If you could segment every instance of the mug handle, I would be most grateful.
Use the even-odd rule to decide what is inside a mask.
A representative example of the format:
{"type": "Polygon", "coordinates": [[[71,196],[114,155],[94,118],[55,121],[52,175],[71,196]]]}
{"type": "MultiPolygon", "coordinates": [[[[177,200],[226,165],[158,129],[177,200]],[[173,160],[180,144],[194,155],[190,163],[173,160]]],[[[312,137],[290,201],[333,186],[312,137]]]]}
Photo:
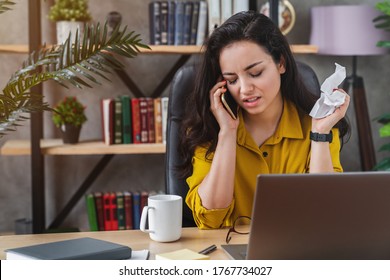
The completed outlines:
{"type": "Polygon", "coordinates": [[[144,206],[143,210],[142,211],[140,222],[140,230],[147,233],[154,233],[154,231],[147,229],[146,228],[146,220],[148,215],[148,211],[151,209],[155,209],[154,207],[148,206],[144,206]]]}

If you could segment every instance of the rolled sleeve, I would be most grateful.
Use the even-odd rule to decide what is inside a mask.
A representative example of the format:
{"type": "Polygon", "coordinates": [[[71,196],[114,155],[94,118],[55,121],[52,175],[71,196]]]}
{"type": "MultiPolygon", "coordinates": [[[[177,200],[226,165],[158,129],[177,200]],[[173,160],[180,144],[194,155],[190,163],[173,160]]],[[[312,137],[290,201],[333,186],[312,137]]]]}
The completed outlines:
{"type": "Polygon", "coordinates": [[[199,186],[202,182],[209,172],[211,167],[211,160],[206,160],[205,158],[206,148],[198,148],[195,152],[192,163],[193,165],[193,171],[192,176],[188,177],[186,181],[189,187],[188,193],[186,197],[186,202],[188,206],[192,211],[193,216],[196,224],[200,229],[212,229],[224,227],[230,216],[234,208],[234,200],[229,207],[220,209],[207,209],[203,207],[201,199],[198,193],[199,186]]]}

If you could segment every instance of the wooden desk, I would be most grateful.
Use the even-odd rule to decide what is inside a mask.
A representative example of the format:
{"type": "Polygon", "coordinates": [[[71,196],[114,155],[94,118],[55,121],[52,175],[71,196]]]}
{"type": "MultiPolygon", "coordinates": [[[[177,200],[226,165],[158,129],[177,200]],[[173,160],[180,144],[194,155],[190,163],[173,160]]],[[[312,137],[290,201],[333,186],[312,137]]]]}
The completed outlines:
{"type": "MultiPolygon", "coordinates": [[[[155,254],[167,252],[187,248],[197,252],[213,244],[217,245],[217,250],[213,252],[209,255],[211,259],[230,259],[219,245],[225,244],[225,239],[228,229],[212,230],[200,230],[196,228],[183,228],[181,239],[175,242],[167,243],[162,243],[153,241],[149,238],[149,234],[137,230],[107,231],[87,232],[42,234],[20,235],[0,236],[0,259],[5,259],[6,256],[4,250],[7,249],[44,243],[52,242],[82,237],[90,237],[113,242],[131,247],[134,250],[148,249],[150,252],[150,259],[155,259],[155,254]]],[[[245,235],[233,234],[231,244],[247,243],[249,235],[245,235]]]]}

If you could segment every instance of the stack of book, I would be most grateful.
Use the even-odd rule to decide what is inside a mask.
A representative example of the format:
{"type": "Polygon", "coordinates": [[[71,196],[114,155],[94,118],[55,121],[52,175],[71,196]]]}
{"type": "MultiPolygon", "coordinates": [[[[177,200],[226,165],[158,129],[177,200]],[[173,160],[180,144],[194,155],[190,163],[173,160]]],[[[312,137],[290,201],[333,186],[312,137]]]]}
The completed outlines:
{"type": "Polygon", "coordinates": [[[103,142],[108,145],[117,144],[159,143],[166,143],[166,133],[168,106],[168,97],[150,98],[152,97],[131,98],[125,94],[116,98],[106,98],[101,100],[102,124],[103,142]]]}
{"type": "Polygon", "coordinates": [[[244,11],[249,11],[249,0],[208,0],[209,6],[208,22],[209,34],[211,34],[214,29],[218,27],[229,18],[233,15],[239,12],[244,11]]]}
{"type": "Polygon", "coordinates": [[[89,225],[91,231],[99,231],[122,230],[139,229],[140,225],[140,219],[143,207],[147,205],[148,196],[156,194],[156,192],[138,191],[118,191],[116,192],[97,192],[86,194],[86,202],[89,225]]]}
{"type": "Polygon", "coordinates": [[[208,10],[208,5],[206,0],[188,1],[181,0],[171,1],[154,1],[149,4],[150,39],[151,45],[202,45],[207,35],[207,28],[208,18],[207,14],[208,10]]]}

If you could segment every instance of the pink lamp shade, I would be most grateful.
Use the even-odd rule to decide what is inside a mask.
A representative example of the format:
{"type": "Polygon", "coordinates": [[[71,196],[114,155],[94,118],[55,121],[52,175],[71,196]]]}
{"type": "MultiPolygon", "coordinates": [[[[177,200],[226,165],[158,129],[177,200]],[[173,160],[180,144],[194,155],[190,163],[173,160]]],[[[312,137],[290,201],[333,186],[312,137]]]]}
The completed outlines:
{"type": "Polygon", "coordinates": [[[311,33],[310,44],[318,46],[318,54],[348,56],[378,55],[387,53],[387,48],[377,47],[376,43],[381,40],[389,40],[390,36],[390,32],[387,32],[381,29],[375,28],[374,24],[372,20],[383,13],[368,5],[340,5],[336,6],[320,6],[311,8],[311,33]]]}

